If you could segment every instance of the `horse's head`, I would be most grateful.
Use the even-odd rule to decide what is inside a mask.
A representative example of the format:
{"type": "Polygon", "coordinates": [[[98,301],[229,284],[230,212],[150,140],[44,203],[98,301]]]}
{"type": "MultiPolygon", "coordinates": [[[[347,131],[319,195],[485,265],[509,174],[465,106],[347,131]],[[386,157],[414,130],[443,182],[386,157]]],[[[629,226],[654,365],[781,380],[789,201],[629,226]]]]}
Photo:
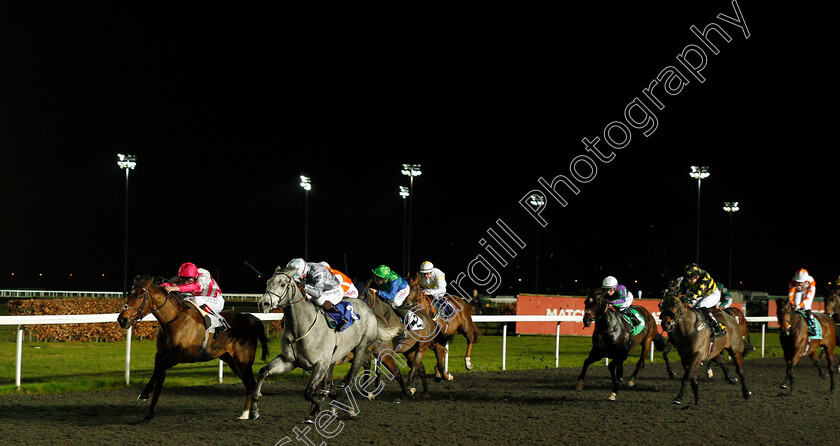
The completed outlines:
{"type": "Polygon", "coordinates": [[[156,285],[159,290],[159,284],[155,278],[151,276],[136,276],[132,289],[126,295],[126,302],[118,315],[117,321],[122,328],[126,329],[128,328],[151,312],[153,306],[151,293],[156,285]]]}
{"type": "Polygon", "coordinates": [[[603,298],[603,293],[599,290],[591,290],[587,293],[587,297],[584,302],[585,310],[584,309],[583,323],[585,327],[589,327],[592,323],[595,320],[602,316],[608,310],[608,301],[603,298]]]}
{"type": "Polygon", "coordinates": [[[294,289],[298,286],[293,278],[296,267],[284,267],[278,266],[273,275],[267,281],[266,290],[263,295],[258,301],[258,307],[263,313],[267,313],[275,308],[287,305],[294,294],[294,289]]]}
{"type": "Polygon", "coordinates": [[[659,304],[661,326],[664,331],[672,332],[678,320],[685,314],[686,308],[682,300],[674,293],[666,292],[659,304]]]}
{"type": "Polygon", "coordinates": [[[829,317],[833,317],[839,313],[840,313],[840,291],[836,288],[834,289],[829,289],[827,295],[825,299],[825,306],[824,311],[829,317]]]}
{"type": "Polygon", "coordinates": [[[792,324],[792,318],[793,310],[787,298],[781,297],[776,299],[776,315],[780,329],[785,336],[789,336],[792,324]]]}

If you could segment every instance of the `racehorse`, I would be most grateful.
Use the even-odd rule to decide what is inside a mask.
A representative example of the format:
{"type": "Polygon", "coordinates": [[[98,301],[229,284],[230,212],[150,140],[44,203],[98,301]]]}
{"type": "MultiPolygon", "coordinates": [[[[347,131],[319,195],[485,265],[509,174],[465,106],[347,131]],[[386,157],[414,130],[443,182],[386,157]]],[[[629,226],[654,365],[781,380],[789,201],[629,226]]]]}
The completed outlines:
{"type": "MultiPolygon", "coordinates": [[[[447,345],[457,332],[463,335],[467,342],[467,347],[464,359],[466,371],[472,370],[474,366],[470,361],[473,344],[477,342],[480,332],[472,319],[470,310],[471,308],[462,297],[448,294],[441,301],[452,310],[452,314],[440,314],[439,310],[433,305],[429,296],[421,292],[417,297],[416,302],[431,316],[439,315],[438,319],[433,319],[440,329],[440,333],[436,338],[436,343],[431,347],[438,357],[445,357],[448,351],[447,345]]],[[[445,370],[435,367],[435,381],[442,377],[448,380],[452,379],[451,374],[446,374],[445,370]]],[[[408,283],[419,284],[419,277],[415,272],[408,283]]]]}
{"type": "MultiPolygon", "coordinates": [[[[405,397],[411,397],[417,390],[410,385],[419,374],[423,388],[425,398],[429,396],[424,365],[422,361],[426,350],[433,345],[440,330],[428,314],[415,302],[422,293],[418,285],[409,284],[410,293],[406,298],[406,302],[412,310],[423,322],[424,328],[406,332],[404,340],[398,345],[394,345],[393,339],[376,345],[373,353],[391,375],[389,379],[395,377],[405,397]],[[406,381],[404,382],[395,360],[402,361],[393,355],[401,353],[406,359],[410,370],[406,381]]],[[[405,330],[405,326],[390,304],[378,298],[375,291],[370,288],[370,281],[362,285],[358,285],[361,299],[365,301],[376,315],[381,324],[399,330],[405,330]]],[[[436,369],[444,370],[443,356],[437,356],[436,369]]],[[[380,369],[376,368],[378,386],[380,369]]],[[[369,369],[369,361],[364,368],[369,369]]]]}
{"type": "Polygon", "coordinates": [[[145,402],[153,390],[149,412],[145,418],[150,421],[154,416],[167,370],[179,363],[202,362],[218,358],[227,363],[244,384],[246,393],[245,407],[239,419],[257,418],[259,414],[253,394],[256,385],[252,370],[258,341],[262,348],[262,360],[269,354],[268,343],[262,322],[252,315],[233,311],[224,311],[220,313],[231,327],[220,334],[210,335],[206,332],[203,317],[195,306],[165,291],[161,286],[163,279],[150,276],[137,276],[132,288],[127,294],[126,301],[117,319],[122,328],[128,328],[151,312],[158,321],[155,361],[153,375],[137,399],[145,402]]]}
{"type": "MultiPolygon", "coordinates": [[[[342,387],[349,387],[367,355],[371,346],[396,336],[397,330],[381,327],[373,313],[364,305],[358,305],[358,299],[343,299],[352,303],[355,311],[360,318],[339,334],[328,325],[326,317],[307,297],[302,285],[293,279],[295,267],[278,267],[272,277],[268,279],[265,293],[258,299],[258,306],[264,313],[278,307],[284,307],[283,330],[281,336],[281,353],[260,370],[254,393],[255,402],[261,398],[261,388],[265,380],[270,374],[287,372],[299,367],[312,373],[304,394],[306,400],[312,403],[309,415],[305,422],[313,423],[326,397],[334,393],[333,380],[334,366],[352,358],[350,370],[342,382],[342,387]]],[[[355,416],[355,410],[351,408],[350,415],[355,416]]]]}
{"type": "Polygon", "coordinates": [[[682,302],[682,296],[667,294],[660,305],[662,312],[660,316],[662,329],[669,332],[669,337],[679,353],[684,372],[679,393],[672,403],[681,405],[686,386],[690,382],[695,399],[695,405],[699,405],[699,396],[697,378],[698,368],[701,362],[712,359],[721,367],[728,382],[733,385],[737,383],[737,378],[729,376],[729,371],[720,355],[723,350],[727,351],[732,359],[741,382],[742,394],[745,399],[751,396],[744,379],[743,367],[744,342],[739,326],[731,315],[722,312],[716,317],[727,327],[725,336],[715,338],[700,313],[682,302]]]}
{"type": "Polygon", "coordinates": [[[812,313],[816,322],[822,329],[822,339],[814,339],[808,336],[808,324],[805,316],[798,312],[794,311],[787,298],[781,297],[776,300],[777,310],[777,317],[780,327],[779,337],[787,364],[785,377],[780,385],[783,390],[787,388],[786,381],[790,382],[790,395],[794,390],[794,381],[793,368],[802,357],[806,355],[810,356],[818,370],[819,376],[825,378],[825,373],[819,365],[818,351],[820,346],[827,358],[830,380],[830,391],[833,392],[835,388],[834,375],[834,349],[836,344],[835,331],[835,326],[829,316],[817,312],[812,313]]]}
{"type": "Polygon", "coordinates": [[[593,346],[588,356],[585,360],[576,385],[576,390],[582,390],[586,373],[590,365],[606,357],[613,360],[608,365],[613,385],[612,391],[608,399],[614,401],[623,378],[623,365],[628,356],[637,346],[641,345],[642,351],[633,373],[630,377],[627,385],[631,387],[635,386],[635,380],[640,371],[644,368],[646,357],[650,354],[651,343],[657,332],[655,319],[648,310],[640,306],[630,306],[644,317],[645,327],[637,335],[632,335],[631,330],[626,324],[621,314],[613,309],[609,300],[605,298],[602,292],[590,291],[584,303],[585,307],[583,322],[585,327],[589,327],[594,320],[595,326],[592,337],[593,346]]]}

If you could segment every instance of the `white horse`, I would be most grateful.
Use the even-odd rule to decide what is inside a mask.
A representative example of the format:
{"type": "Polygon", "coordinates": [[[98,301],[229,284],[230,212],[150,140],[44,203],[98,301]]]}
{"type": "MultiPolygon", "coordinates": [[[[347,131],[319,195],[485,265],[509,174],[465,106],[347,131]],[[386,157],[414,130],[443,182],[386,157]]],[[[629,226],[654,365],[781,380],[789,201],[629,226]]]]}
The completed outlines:
{"type": "Polygon", "coordinates": [[[353,379],[369,353],[370,346],[392,340],[399,333],[399,327],[389,328],[380,325],[371,309],[363,302],[356,299],[343,299],[353,303],[353,309],[361,318],[339,334],[327,324],[325,317],[313,303],[309,302],[300,284],[293,280],[295,268],[284,268],[278,266],[273,276],[268,280],[265,294],[258,300],[258,306],[264,313],[278,307],[284,307],[283,331],[281,337],[281,353],[267,365],[261,368],[254,395],[255,400],[260,400],[262,383],[269,374],[287,372],[299,367],[312,373],[305,391],[305,398],[313,404],[306,422],[311,423],[320,411],[323,401],[333,389],[333,367],[352,358],[351,369],[342,382],[343,386],[352,385],[353,379]]]}

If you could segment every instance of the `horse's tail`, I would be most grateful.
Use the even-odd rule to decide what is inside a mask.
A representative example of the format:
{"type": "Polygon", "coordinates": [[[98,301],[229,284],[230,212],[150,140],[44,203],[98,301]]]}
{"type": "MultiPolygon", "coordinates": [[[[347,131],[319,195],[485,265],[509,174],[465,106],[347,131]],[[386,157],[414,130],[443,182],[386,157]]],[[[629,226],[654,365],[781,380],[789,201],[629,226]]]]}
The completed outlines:
{"type": "Polygon", "coordinates": [[[391,340],[399,334],[401,330],[401,327],[397,325],[393,326],[387,326],[377,319],[377,338],[375,344],[380,344],[387,341],[391,340]]]}
{"type": "Polygon", "coordinates": [[[261,360],[265,361],[269,354],[269,342],[267,337],[265,328],[261,320],[258,319],[259,323],[258,338],[260,342],[262,354],[261,352],[261,360]]]}

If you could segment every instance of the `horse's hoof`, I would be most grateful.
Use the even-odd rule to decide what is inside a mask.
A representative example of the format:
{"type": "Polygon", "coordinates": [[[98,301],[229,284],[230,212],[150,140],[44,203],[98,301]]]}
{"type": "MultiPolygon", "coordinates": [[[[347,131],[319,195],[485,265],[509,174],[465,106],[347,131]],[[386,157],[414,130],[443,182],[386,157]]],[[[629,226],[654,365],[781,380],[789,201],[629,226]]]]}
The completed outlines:
{"type": "Polygon", "coordinates": [[[575,390],[577,390],[579,391],[583,389],[584,385],[584,380],[579,380],[575,388],[575,390]]]}
{"type": "Polygon", "coordinates": [[[634,387],[635,385],[635,381],[636,380],[632,379],[627,382],[627,387],[634,387]]]}
{"type": "Polygon", "coordinates": [[[730,377],[728,380],[729,384],[734,385],[738,383],[738,379],[735,377],[730,377]]]}
{"type": "Polygon", "coordinates": [[[785,390],[783,389],[787,389],[787,385],[785,383],[781,383],[783,384],[780,384],[779,388],[785,390]]]}
{"type": "Polygon", "coordinates": [[[622,378],[618,378],[617,381],[618,384],[622,384],[624,383],[624,379],[622,378]]]}
{"type": "Polygon", "coordinates": [[[748,391],[743,393],[743,398],[745,399],[749,399],[751,397],[752,393],[751,391],[748,391]]]}
{"type": "Polygon", "coordinates": [[[314,420],[310,417],[311,418],[307,418],[301,423],[306,424],[314,424],[314,420]]]}
{"type": "Polygon", "coordinates": [[[371,401],[374,400],[375,396],[375,394],[371,392],[368,392],[367,397],[367,399],[371,401]]]}
{"type": "Polygon", "coordinates": [[[675,399],[671,402],[676,405],[681,405],[681,400],[679,399],[675,399]]]}
{"type": "Polygon", "coordinates": [[[709,369],[707,369],[707,378],[711,379],[712,377],[713,379],[714,374],[713,370],[709,369]]]}
{"type": "Polygon", "coordinates": [[[149,394],[147,393],[141,393],[138,397],[137,399],[142,402],[144,402],[148,400],[149,398],[149,394]]]}
{"type": "Polygon", "coordinates": [[[454,377],[454,375],[450,374],[446,374],[445,377],[447,381],[453,381],[454,377]]]}
{"type": "Polygon", "coordinates": [[[441,375],[437,374],[435,374],[434,379],[435,382],[439,382],[443,379],[441,375]]]}
{"type": "Polygon", "coordinates": [[[617,396],[615,392],[611,392],[608,398],[606,398],[610,401],[615,401],[617,396]]]}
{"type": "Polygon", "coordinates": [[[473,370],[474,366],[472,363],[468,362],[465,365],[466,370],[469,371],[473,370]]]}
{"type": "Polygon", "coordinates": [[[677,373],[673,371],[668,371],[669,379],[673,379],[677,377],[677,373]]]}
{"type": "Polygon", "coordinates": [[[416,388],[413,387],[409,389],[409,395],[412,396],[416,393],[416,388]]]}

